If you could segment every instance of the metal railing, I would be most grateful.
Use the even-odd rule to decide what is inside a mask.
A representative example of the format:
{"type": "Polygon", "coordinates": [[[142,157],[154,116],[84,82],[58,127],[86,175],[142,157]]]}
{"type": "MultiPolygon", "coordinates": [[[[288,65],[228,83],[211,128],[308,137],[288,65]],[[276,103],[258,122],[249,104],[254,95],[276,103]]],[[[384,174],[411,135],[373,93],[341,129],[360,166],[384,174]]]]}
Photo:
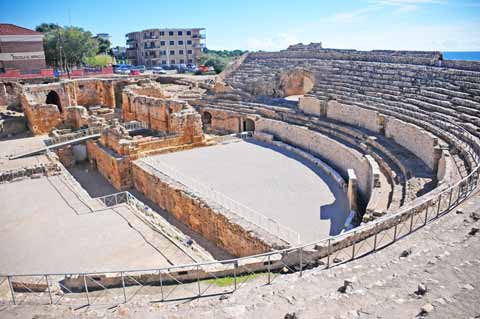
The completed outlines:
{"type": "Polygon", "coordinates": [[[197,194],[200,198],[209,199],[239,217],[273,235],[285,241],[290,244],[300,244],[300,234],[286,226],[282,225],[277,221],[264,215],[216,190],[180,172],[172,167],[161,161],[152,157],[148,157],[140,160],[147,165],[153,170],[163,175],[168,176],[174,180],[186,186],[192,192],[197,194]]]}
{"type": "MultiPolygon", "coordinates": [[[[125,303],[133,300],[146,285],[159,287],[154,291],[149,289],[149,295],[142,294],[142,300],[157,301],[166,301],[195,298],[232,293],[241,288],[255,276],[257,285],[270,284],[279,278],[283,272],[297,272],[301,277],[305,269],[315,267],[325,269],[366,255],[388,246],[446,214],[479,189],[480,166],[478,164],[479,145],[471,142],[476,140],[471,134],[458,128],[465,140],[466,147],[475,153],[476,165],[466,177],[440,190],[421,197],[410,206],[400,208],[396,213],[388,214],[368,223],[343,233],[307,244],[257,255],[226,260],[146,269],[113,270],[106,272],[90,272],[34,274],[0,274],[0,286],[8,286],[13,304],[76,304],[87,305],[99,303],[125,303]],[[230,279],[230,283],[225,287],[225,279],[230,279]],[[72,296],[67,300],[62,300],[66,296],[72,296]],[[123,297],[117,301],[119,295],[123,297]]],[[[122,199],[103,199],[106,204],[124,200],[122,199]]]]}

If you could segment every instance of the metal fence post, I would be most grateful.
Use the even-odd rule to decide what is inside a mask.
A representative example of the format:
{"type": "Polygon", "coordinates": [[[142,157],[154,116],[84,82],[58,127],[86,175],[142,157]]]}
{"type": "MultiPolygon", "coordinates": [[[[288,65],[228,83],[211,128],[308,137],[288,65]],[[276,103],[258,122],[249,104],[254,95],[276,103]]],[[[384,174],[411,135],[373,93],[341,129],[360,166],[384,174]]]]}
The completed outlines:
{"type": "Polygon", "coordinates": [[[448,208],[452,207],[451,206],[452,199],[453,193],[453,187],[450,191],[449,197],[448,208]]]}
{"type": "Polygon", "coordinates": [[[423,226],[425,226],[427,224],[428,216],[428,211],[431,205],[431,203],[429,200],[427,203],[427,207],[425,209],[425,216],[424,216],[425,218],[423,226]]]}
{"type": "Polygon", "coordinates": [[[10,275],[9,277],[8,275],[7,278],[9,285],[10,290],[12,299],[14,305],[16,305],[16,301],[13,285],[11,279],[10,275]]]}
{"type": "Polygon", "coordinates": [[[356,231],[354,231],[353,236],[352,254],[351,260],[352,258],[352,261],[355,257],[355,253],[356,241],[356,231]]]}
{"type": "Polygon", "coordinates": [[[415,209],[413,209],[413,213],[411,214],[410,223],[410,228],[409,232],[410,234],[413,230],[413,220],[415,213],[415,209]]]}
{"type": "Polygon", "coordinates": [[[84,286],[86,294],[87,302],[89,306],[90,304],[90,302],[88,289],[86,281],[86,275],[84,274],[83,276],[84,286]]]}
{"type": "Polygon", "coordinates": [[[200,280],[200,273],[199,275],[200,271],[200,267],[201,266],[197,265],[197,281],[198,293],[198,297],[201,297],[201,293],[200,280]]]}
{"type": "Polygon", "coordinates": [[[271,279],[270,266],[271,268],[270,259],[270,255],[268,255],[267,262],[268,279],[268,284],[271,284],[271,279]]]}
{"type": "Polygon", "coordinates": [[[299,255],[300,253],[300,258],[299,262],[300,268],[300,277],[302,277],[303,273],[303,247],[301,247],[300,250],[299,255]]]}
{"type": "Polygon", "coordinates": [[[48,279],[48,275],[45,275],[45,280],[47,285],[48,295],[49,293],[50,304],[53,304],[53,301],[50,287],[48,279]]]}
{"type": "Polygon", "coordinates": [[[234,273],[234,291],[238,290],[237,289],[237,265],[238,265],[236,261],[234,264],[233,275],[234,273]]]}
{"type": "Polygon", "coordinates": [[[373,251],[376,251],[377,245],[377,240],[378,232],[375,232],[374,236],[374,240],[373,251]]]}
{"type": "Polygon", "coordinates": [[[122,271],[121,274],[122,286],[124,298],[124,303],[128,302],[127,301],[126,292],[125,285],[124,274],[122,271]]]}
{"type": "Polygon", "coordinates": [[[441,193],[438,197],[438,204],[436,216],[437,217],[439,216],[441,207],[442,194],[441,193]]]}
{"type": "Polygon", "coordinates": [[[160,283],[161,299],[162,297],[161,301],[164,301],[164,297],[163,284],[162,274],[160,270],[159,271],[159,279],[160,283]]]}
{"type": "Polygon", "coordinates": [[[329,237],[328,241],[327,252],[327,268],[331,267],[330,266],[330,262],[331,246],[331,240],[329,237]]]}
{"type": "Polygon", "coordinates": [[[397,232],[397,228],[398,224],[395,224],[394,229],[394,231],[393,242],[397,241],[396,240],[397,232]]]}

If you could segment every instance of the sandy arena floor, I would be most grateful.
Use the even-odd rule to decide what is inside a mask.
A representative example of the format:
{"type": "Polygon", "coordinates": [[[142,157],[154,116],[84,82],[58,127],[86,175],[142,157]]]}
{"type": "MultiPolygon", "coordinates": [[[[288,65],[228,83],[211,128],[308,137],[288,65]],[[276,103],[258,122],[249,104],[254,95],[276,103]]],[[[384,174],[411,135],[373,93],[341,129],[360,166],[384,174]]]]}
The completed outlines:
{"type": "Polygon", "coordinates": [[[0,211],[0,274],[13,273],[17,274],[42,273],[59,273],[81,271],[105,271],[109,270],[165,267],[170,265],[167,258],[175,263],[189,263],[193,261],[161,235],[155,236],[148,233],[149,229],[145,224],[136,221],[128,206],[124,206],[92,212],[61,182],[60,175],[48,178],[32,179],[4,184],[0,184],[0,200],[2,204],[0,211]]]}
{"type": "MultiPolygon", "coordinates": [[[[303,242],[313,241],[340,232],[348,214],[348,202],[346,196],[332,179],[317,167],[289,152],[266,144],[250,141],[242,141],[155,156],[148,159],[163,163],[191,179],[215,190],[300,233],[303,242]]],[[[179,178],[180,181],[190,187],[196,188],[190,180],[179,178]]]]}

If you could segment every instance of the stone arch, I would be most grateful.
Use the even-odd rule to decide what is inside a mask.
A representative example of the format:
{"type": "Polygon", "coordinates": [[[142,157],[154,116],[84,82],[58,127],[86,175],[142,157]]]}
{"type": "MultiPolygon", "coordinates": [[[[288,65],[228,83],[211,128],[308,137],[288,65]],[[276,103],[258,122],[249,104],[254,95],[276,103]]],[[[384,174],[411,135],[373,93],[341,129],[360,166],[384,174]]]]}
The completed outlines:
{"type": "Polygon", "coordinates": [[[292,69],[284,72],[280,74],[279,79],[279,86],[283,93],[283,96],[300,95],[304,95],[308,93],[313,89],[315,82],[315,77],[313,73],[304,69],[292,69]]]}
{"type": "Polygon", "coordinates": [[[212,121],[212,116],[210,112],[206,111],[202,113],[202,122],[204,130],[205,130],[211,127],[212,121]]]}
{"type": "Polygon", "coordinates": [[[255,122],[251,119],[247,118],[243,120],[243,131],[248,131],[252,132],[255,131],[255,122]]]}
{"type": "Polygon", "coordinates": [[[63,112],[63,107],[62,109],[60,98],[57,92],[53,90],[51,90],[47,95],[45,104],[52,104],[57,105],[59,112],[63,112]]]}

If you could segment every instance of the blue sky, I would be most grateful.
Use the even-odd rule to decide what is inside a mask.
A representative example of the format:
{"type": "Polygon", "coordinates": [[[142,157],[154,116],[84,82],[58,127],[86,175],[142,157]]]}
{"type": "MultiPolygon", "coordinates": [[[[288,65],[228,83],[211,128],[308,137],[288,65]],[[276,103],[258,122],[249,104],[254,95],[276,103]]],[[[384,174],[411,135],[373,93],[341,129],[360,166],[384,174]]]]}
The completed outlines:
{"type": "Polygon", "coordinates": [[[480,0],[343,0],[330,1],[316,0],[244,0],[240,1],[200,0],[167,1],[157,0],[114,1],[104,0],[0,0],[0,22],[12,23],[31,28],[43,22],[55,22],[61,25],[76,25],[95,33],[111,33],[114,45],[125,45],[125,36],[128,32],[157,27],[206,27],[207,48],[219,49],[279,50],[296,43],[322,42],[325,47],[363,49],[403,49],[457,51],[480,51],[480,0]]]}

